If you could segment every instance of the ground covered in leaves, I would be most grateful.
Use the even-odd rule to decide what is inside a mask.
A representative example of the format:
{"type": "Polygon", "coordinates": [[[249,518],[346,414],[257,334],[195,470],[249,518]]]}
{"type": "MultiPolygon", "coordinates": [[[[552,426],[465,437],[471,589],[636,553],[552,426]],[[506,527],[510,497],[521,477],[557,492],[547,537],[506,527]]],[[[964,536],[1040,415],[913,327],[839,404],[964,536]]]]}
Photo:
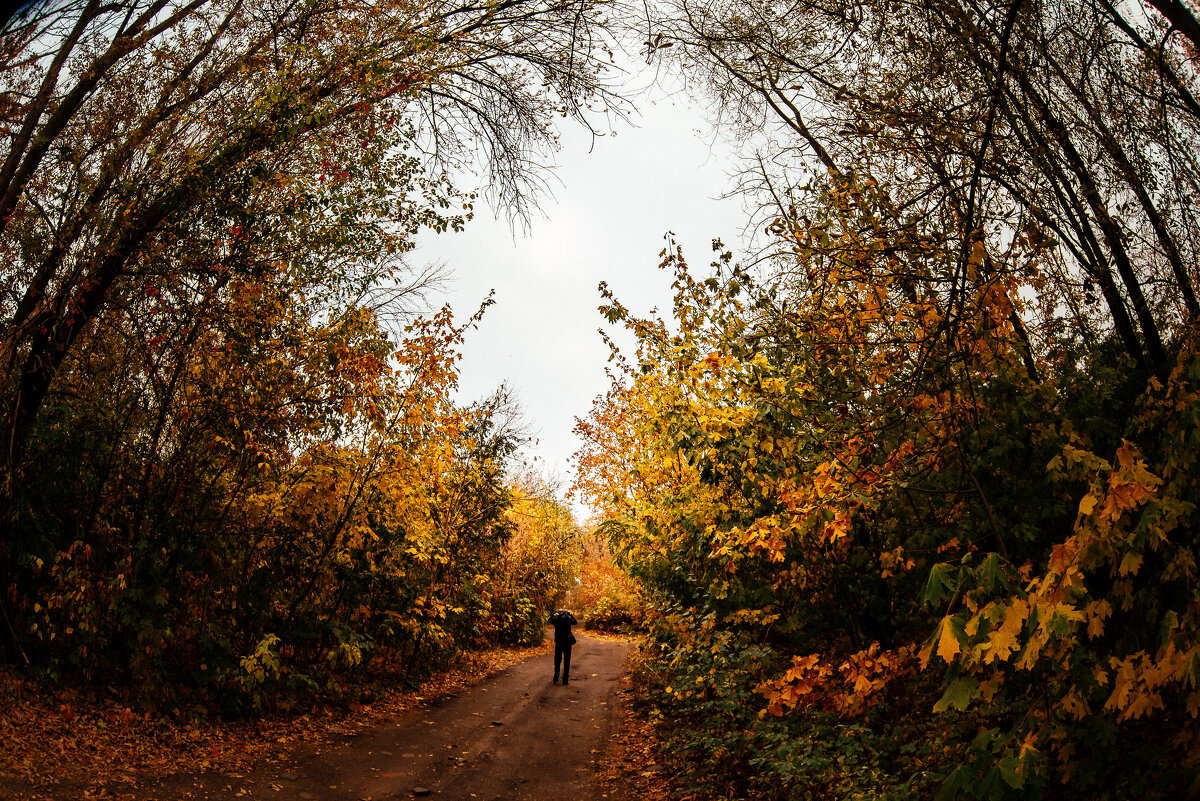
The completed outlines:
{"type": "MultiPolygon", "coordinates": [[[[549,643],[533,647],[492,650],[465,656],[457,667],[426,680],[416,690],[387,692],[378,702],[346,708],[317,708],[302,714],[274,714],[250,721],[230,721],[179,713],[171,718],[136,712],[109,690],[50,689],[8,671],[0,672],[0,797],[32,800],[64,798],[64,789],[83,798],[139,798],[139,789],[163,775],[191,771],[214,771],[235,777],[294,748],[326,743],[405,717],[428,699],[455,693],[527,658],[547,653],[549,643]]],[[[641,695],[630,674],[621,679],[614,734],[596,764],[599,783],[608,798],[662,801],[669,797],[669,771],[658,757],[657,742],[641,695]]]]}
{"type": "Polygon", "coordinates": [[[323,742],[401,717],[424,699],[455,691],[533,655],[547,651],[548,644],[523,648],[498,648],[465,656],[454,669],[430,677],[415,690],[393,690],[371,705],[317,708],[302,714],[278,714],[244,722],[191,717],[185,712],[169,718],[136,712],[115,698],[115,693],[77,689],[50,690],[5,670],[0,674],[0,789],[24,799],[53,798],[55,786],[66,784],[86,787],[87,797],[118,796],[137,787],[143,777],[183,770],[207,769],[236,774],[278,750],[281,745],[323,742]]]}
{"type": "Polygon", "coordinates": [[[621,679],[617,707],[617,717],[614,723],[614,734],[598,767],[599,781],[607,788],[609,799],[637,799],[641,801],[668,801],[673,795],[674,784],[669,764],[661,752],[661,740],[649,716],[650,706],[638,684],[636,673],[628,673],[621,679]]]}

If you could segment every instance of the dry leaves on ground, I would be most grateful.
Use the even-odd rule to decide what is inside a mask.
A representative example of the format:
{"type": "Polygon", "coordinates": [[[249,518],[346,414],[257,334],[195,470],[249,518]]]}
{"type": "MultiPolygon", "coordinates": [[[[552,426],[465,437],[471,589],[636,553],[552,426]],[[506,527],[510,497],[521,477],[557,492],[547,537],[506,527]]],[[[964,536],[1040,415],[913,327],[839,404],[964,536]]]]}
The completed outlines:
{"type": "Polygon", "coordinates": [[[324,708],[305,714],[275,714],[256,721],[185,720],[138,713],[98,691],[90,693],[80,690],[46,692],[35,682],[0,670],[0,797],[32,800],[62,798],[61,790],[68,787],[80,797],[100,797],[128,791],[154,777],[176,772],[210,770],[236,775],[249,770],[252,765],[299,744],[325,742],[399,717],[425,699],[457,691],[549,647],[545,644],[523,648],[499,648],[466,656],[458,667],[428,679],[413,691],[389,691],[379,702],[348,708],[324,708]]]}
{"type": "Polygon", "coordinates": [[[649,707],[632,674],[627,673],[620,679],[617,706],[617,719],[606,753],[602,754],[597,767],[597,773],[604,797],[612,801],[671,801],[673,788],[670,768],[661,755],[661,742],[648,716],[649,707]]]}

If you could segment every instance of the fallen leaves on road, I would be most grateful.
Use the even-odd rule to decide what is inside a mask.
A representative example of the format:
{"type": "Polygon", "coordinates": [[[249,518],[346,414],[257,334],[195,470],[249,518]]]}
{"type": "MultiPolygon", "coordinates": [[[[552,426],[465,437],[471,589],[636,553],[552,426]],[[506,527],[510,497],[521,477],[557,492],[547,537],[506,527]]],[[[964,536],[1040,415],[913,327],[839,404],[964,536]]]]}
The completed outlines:
{"type": "Polygon", "coordinates": [[[626,674],[620,681],[616,710],[617,716],[614,733],[609,742],[605,752],[597,755],[597,773],[604,797],[610,801],[625,801],[629,799],[640,801],[668,801],[673,798],[670,771],[661,764],[661,742],[646,713],[646,707],[639,703],[640,693],[631,674],[626,674]]]}
{"type": "Polygon", "coordinates": [[[298,743],[324,743],[400,716],[424,700],[454,692],[548,648],[546,644],[524,648],[499,648],[466,656],[460,666],[426,680],[414,691],[391,690],[377,703],[351,708],[323,708],[304,714],[276,714],[256,721],[188,720],[186,716],[168,718],[135,711],[101,687],[91,694],[78,690],[52,692],[7,670],[0,670],[0,797],[33,801],[103,797],[136,797],[134,790],[140,784],[166,774],[207,770],[233,775],[247,771],[254,762],[275,760],[298,743]]]}

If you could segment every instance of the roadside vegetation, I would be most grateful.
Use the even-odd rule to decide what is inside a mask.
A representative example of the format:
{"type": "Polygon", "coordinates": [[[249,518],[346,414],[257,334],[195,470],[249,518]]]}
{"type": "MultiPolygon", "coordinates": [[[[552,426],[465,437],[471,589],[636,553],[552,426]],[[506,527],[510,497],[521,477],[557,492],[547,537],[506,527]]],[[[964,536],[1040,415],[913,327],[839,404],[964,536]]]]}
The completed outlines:
{"type": "Polygon", "coordinates": [[[553,145],[550,119],[608,107],[595,6],[517,1],[500,7],[451,4],[126,0],[115,2],[36,2],[6,21],[0,48],[4,137],[0,163],[0,429],[0,652],[12,667],[50,682],[116,688],[137,711],[199,710],[241,717],[328,701],[359,704],[380,678],[413,683],[475,648],[539,642],[545,613],[577,574],[579,530],[551,489],[513,471],[514,455],[526,437],[517,403],[504,387],[474,403],[458,400],[458,347],[485,309],[459,316],[434,304],[443,276],[409,261],[418,233],[458,231],[472,216],[476,195],[453,187],[451,177],[480,173],[490,202],[520,218],[534,198],[536,156],[553,145]]]}
{"type": "Polygon", "coordinates": [[[721,0],[660,4],[644,38],[647,55],[677,65],[751,153],[742,180],[762,250],[739,258],[715,240],[712,266],[697,270],[671,241],[660,256],[677,294],[670,314],[638,318],[607,290],[604,316],[636,336],[636,351],[614,354],[624,369],[577,429],[585,440],[577,488],[602,512],[602,528],[651,607],[646,680],[663,736],[679,762],[679,792],[694,798],[799,799],[869,798],[1106,799],[1196,797],[1200,673],[1199,529],[1200,361],[1197,357],[1198,35],[1193,13],[1182,5],[1092,2],[761,3],[721,0]]]}
{"type": "MultiPolygon", "coordinates": [[[[1190,6],[1165,0],[866,1],[665,0],[628,9],[603,0],[491,2],[160,0],[35,2],[0,25],[0,642],[9,742],[41,726],[69,753],[82,729],[170,739],[215,723],[364,709],[485,649],[539,643],[548,611],[566,602],[598,629],[647,631],[639,669],[679,793],[699,799],[1160,799],[1200,796],[1197,716],[1200,712],[1200,331],[1200,91],[1200,24],[1190,6]],[[753,249],[737,256],[716,238],[710,266],[696,269],[670,238],[659,259],[676,292],[670,312],[640,318],[602,287],[604,320],[633,334],[635,351],[615,353],[612,387],[581,420],[576,492],[598,512],[598,529],[584,531],[557,487],[514,466],[525,432],[508,389],[469,403],[458,398],[458,348],[490,304],[462,315],[435,303],[442,275],[412,263],[418,235],[461,230],[481,201],[521,218],[535,208],[542,156],[555,145],[555,123],[630,110],[611,90],[612,47],[633,37],[648,62],[676,72],[747,156],[737,187],[747,200],[753,249]]],[[[13,746],[10,773],[36,783],[39,754],[13,746]]]]}

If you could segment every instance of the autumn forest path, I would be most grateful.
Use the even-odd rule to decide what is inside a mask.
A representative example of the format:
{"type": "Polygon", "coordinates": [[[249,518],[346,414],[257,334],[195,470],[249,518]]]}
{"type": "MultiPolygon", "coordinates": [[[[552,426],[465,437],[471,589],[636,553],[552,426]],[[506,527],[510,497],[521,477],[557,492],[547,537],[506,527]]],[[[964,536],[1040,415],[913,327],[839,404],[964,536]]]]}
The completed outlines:
{"type": "Polygon", "coordinates": [[[533,656],[461,692],[425,703],[402,721],[366,730],[320,750],[299,751],[276,763],[262,765],[244,775],[213,773],[176,777],[155,789],[143,788],[140,798],[182,799],[271,798],[292,801],[332,801],[405,799],[427,794],[438,801],[599,801],[610,797],[596,777],[608,740],[617,726],[618,681],[626,674],[631,642],[598,639],[582,633],[574,650],[570,685],[552,685],[550,655],[533,656]]]}

